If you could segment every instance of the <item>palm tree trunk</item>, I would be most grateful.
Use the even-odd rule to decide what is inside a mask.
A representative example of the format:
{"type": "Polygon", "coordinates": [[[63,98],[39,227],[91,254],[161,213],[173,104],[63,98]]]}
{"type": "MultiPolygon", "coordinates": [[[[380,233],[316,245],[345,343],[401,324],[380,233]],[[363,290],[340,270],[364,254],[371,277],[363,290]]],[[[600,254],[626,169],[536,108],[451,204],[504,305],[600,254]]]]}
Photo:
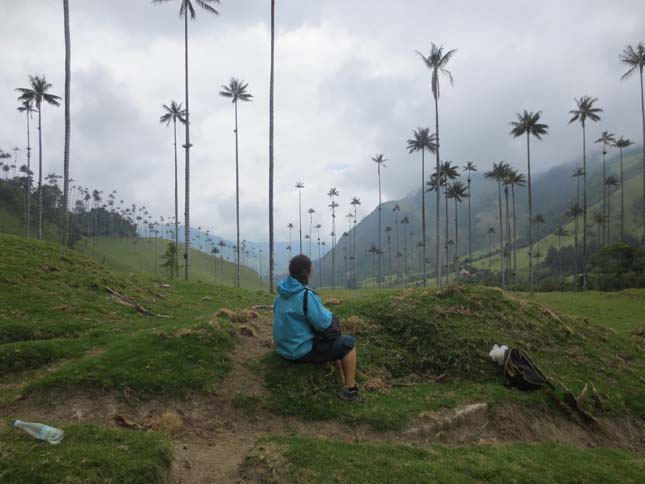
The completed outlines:
{"type": "Polygon", "coordinates": [[[504,263],[503,250],[503,227],[502,210],[501,187],[501,179],[498,179],[498,194],[499,216],[499,226],[500,248],[500,260],[501,282],[503,288],[505,285],[504,263]]]}
{"type": "MultiPolygon", "coordinates": [[[[458,204],[456,196],[455,199],[455,251],[455,255],[454,259],[457,260],[459,252],[458,247],[459,249],[458,227],[458,204]]],[[[456,275],[458,275],[457,273],[458,267],[455,267],[456,275]]]]}
{"type": "Polygon", "coordinates": [[[608,192],[607,205],[607,218],[606,239],[606,244],[611,244],[611,215],[610,211],[611,207],[611,191],[608,192]]]}
{"type": "MultiPolygon", "coordinates": [[[[603,217],[607,217],[607,196],[606,175],[606,146],[604,142],[603,143],[603,193],[603,217]]],[[[606,228],[603,225],[602,232],[603,234],[602,239],[602,243],[601,247],[605,245],[607,242],[606,228]]]]}
{"type": "Polygon", "coordinates": [[[70,161],[70,138],[71,130],[70,107],[71,75],[71,47],[69,13],[69,0],[63,0],[65,41],[65,122],[64,160],[63,205],[64,229],[63,244],[67,246],[69,239],[69,195],[70,161]]]}
{"type": "MultiPolygon", "coordinates": [[[[645,105],[643,87],[643,67],[644,66],[640,65],[640,76],[641,98],[642,123],[643,137],[642,156],[643,174],[643,178],[642,182],[643,186],[642,199],[642,227],[643,231],[641,239],[641,247],[645,247],[645,105]]],[[[645,272],[645,266],[644,268],[644,274],[645,272]]]]}
{"type": "MultiPolygon", "coordinates": [[[[505,202],[506,224],[506,248],[505,252],[506,256],[506,266],[507,270],[511,270],[511,259],[510,255],[511,235],[510,215],[509,204],[509,198],[508,187],[505,187],[505,202]]],[[[509,274],[511,282],[512,280],[512,276],[513,275],[509,274]]]]}
{"type": "Polygon", "coordinates": [[[517,270],[517,245],[516,224],[516,213],[515,209],[516,205],[515,202],[514,189],[514,185],[511,185],[512,205],[513,232],[513,277],[515,281],[517,270]]]}
{"type": "Polygon", "coordinates": [[[309,254],[309,257],[312,257],[311,242],[313,223],[313,216],[314,215],[310,214],[310,221],[309,240],[309,246],[308,250],[309,254]]]}
{"type": "Polygon", "coordinates": [[[301,190],[299,187],[299,254],[302,254],[302,221],[301,194],[301,190]]]}
{"type": "Polygon", "coordinates": [[[185,251],[184,255],[185,261],[185,279],[189,280],[190,262],[189,250],[190,248],[190,146],[190,121],[189,98],[189,91],[188,52],[189,47],[188,42],[188,17],[189,13],[186,8],[184,11],[185,31],[185,103],[186,107],[185,156],[185,224],[184,228],[185,232],[185,251]]]}
{"type": "Polygon", "coordinates": [[[527,131],[527,178],[528,190],[529,212],[529,250],[528,254],[529,258],[529,289],[532,294],[533,291],[533,246],[532,227],[533,223],[532,196],[531,165],[530,162],[530,135],[527,131]]]}
{"type": "MultiPolygon", "coordinates": [[[[175,182],[174,190],[175,198],[175,240],[176,250],[174,256],[174,273],[176,277],[179,277],[179,244],[178,221],[178,165],[177,146],[177,142],[176,119],[173,118],[174,146],[174,160],[175,182]]],[[[173,276],[173,271],[171,268],[171,279],[173,276]]]]}
{"type": "Polygon", "coordinates": [[[445,270],[446,284],[449,284],[449,247],[448,243],[449,239],[449,216],[448,209],[449,211],[448,202],[448,181],[446,177],[446,184],[444,192],[445,198],[445,246],[444,244],[445,252],[445,263],[446,265],[445,270]]]}
{"type": "MultiPolygon", "coordinates": [[[[437,287],[441,287],[441,276],[440,235],[440,187],[437,185],[436,196],[436,218],[435,222],[436,234],[436,249],[435,258],[437,287]]],[[[440,182],[439,176],[440,168],[440,151],[439,126],[438,97],[434,95],[435,106],[436,148],[436,171],[437,183],[440,182]]]]}
{"type": "Polygon", "coordinates": [[[623,165],[623,149],[621,146],[620,151],[620,187],[621,192],[620,199],[620,215],[621,219],[620,226],[620,241],[624,243],[624,188],[623,165]]]}
{"type": "Polygon", "coordinates": [[[38,239],[42,241],[42,225],[43,203],[42,175],[42,135],[41,112],[41,104],[38,107],[38,120],[39,142],[39,179],[38,183],[39,195],[39,204],[38,227],[38,239]]]}
{"type": "Polygon", "coordinates": [[[27,121],[27,197],[26,220],[26,233],[28,238],[30,237],[31,229],[31,188],[32,184],[31,173],[31,156],[30,133],[30,117],[31,115],[29,111],[26,111],[27,121]]]}
{"type": "Polygon", "coordinates": [[[356,249],[357,231],[357,205],[355,205],[354,222],[354,232],[353,241],[354,249],[353,247],[354,254],[354,258],[352,266],[353,267],[352,272],[354,283],[357,287],[356,270],[356,266],[357,258],[358,258],[356,249]]]}
{"type": "Polygon", "coordinates": [[[381,242],[382,212],[381,189],[381,182],[380,163],[377,164],[378,176],[379,203],[378,211],[379,219],[379,227],[378,250],[378,269],[377,284],[380,289],[381,281],[381,242]]]}
{"type": "Polygon", "coordinates": [[[469,249],[469,264],[468,268],[469,274],[469,280],[472,276],[472,242],[471,219],[471,182],[470,173],[469,171],[468,184],[468,231],[469,243],[468,241],[469,249]]]}
{"type": "Polygon", "coordinates": [[[583,275],[583,289],[586,289],[587,284],[586,279],[586,255],[587,245],[586,241],[587,229],[587,187],[586,178],[587,174],[586,165],[586,131],[584,122],[582,122],[583,134],[583,265],[582,269],[583,275]]]}
{"type": "MultiPolygon", "coordinates": [[[[404,231],[404,262],[403,260],[404,266],[404,282],[406,288],[407,286],[407,280],[408,282],[407,271],[408,266],[407,259],[407,235],[404,231]]],[[[407,223],[406,226],[407,228],[407,223]]]]}
{"type": "Polygon", "coordinates": [[[559,277],[561,280],[562,276],[562,272],[561,255],[561,237],[562,236],[558,235],[558,269],[559,277]]]}
{"type": "Polygon", "coordinates": [[[273,144],[274,138],[274,63],[275,41],[275,0],[271,0],[271,38],[270,71],[269,117],[269,213],[269,252],[269,283],[270,293],[274,293],[274,212],[273,208],[274,198],[274,148],[273,144]]]}
{"type": "Polygon", "coordinates": [[[425,148],[421,149],[422,155],[422,167],[421,188],[422,210],[422,240],[423,246],[422,250],[423,262],[423,287],[426,287],[427,281],[426,254],[426,225],[425,202],[425,191],[424,187],[425,179],[425,148]]]}
{"type": "Polygon", "coordinates": [[[236,230],[237,252],[236,270],[235,279],[235,287],[240,287],[240,235],[239,194],[239,162],[238,139],[238,122],[237,101],[234,102],[235,120],[235,151],[236,155],[235,159],[236,165],[236,230]]]}

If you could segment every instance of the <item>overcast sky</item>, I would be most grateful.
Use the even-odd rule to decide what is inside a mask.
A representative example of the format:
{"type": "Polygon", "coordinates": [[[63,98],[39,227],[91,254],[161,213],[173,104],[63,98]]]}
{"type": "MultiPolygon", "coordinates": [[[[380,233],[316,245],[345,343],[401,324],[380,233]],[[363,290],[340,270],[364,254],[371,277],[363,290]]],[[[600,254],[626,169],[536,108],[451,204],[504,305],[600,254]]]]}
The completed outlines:
{"type": "MultiPolygon", "coordinates": [[[[624,45],[644,41],[645,2],[637,0],[452,1],[277,0],[275,143],[277,239],[286,240],[288,222],[297,222],[297,181],[304,181],[303,208],[314,207],[325,228],[329,226],[326,191],[334,185],[340,192],[341,214],[348,212],[350,196],[361,197],[363,214],[373,209],[378,201],[376,166],[369,157],[381,152],[389,159],[382,180],[384,200],[403,197],[417,187],[420,170],[418,156],[408,156],[404,145],[414,127],[434,125],[428,73],[415,51],[429,52],[431,41],[458,50],[449,67],[455,78],[454,87],[443,78],[440,105],[442,158],[460,164],[473,159],[483,170],[501,159],[525,167],[524,142],[508,137],[509,123],[520,109],[541,110],[551,133],[532,152],[535,172],[580,157],[580,127],[566,126],[575,98],[587,94],[599,98],[598,106],[605,110],[602,121],[590,127],[590,139],[606,129],[640,142],[640,116],[637,79],[618,80],[625,69],[617,58],[624,45]]],[[[72,178],[87,187],[119,191],[118,198],[149,207],[154,215],[172,215],[172,130],[158,123],[162,104],[174,99],[183,102],[183,26],[178,17],[179,2],[153,6],[149,0],[70,0],[72,47],[72,178]]],[[[192,203],[191,224],[233,239],[235,222],[233,106],[217,94],[232,75],[248,82],[254,102],[240,105],[240,141],[242,238],[265,241],[268,237],[268,150],[269,0],[222,0],[217,17],[198,10],[198,20],[190,23],[190,50],[192,203]]],[[[15,87],[27,86],[28,74],[45,74],[59,96],[64,90],[64,50],[62,2],[50,0],[0,1],[0,66],[0,149],[26,146],[25,119],[18,114],[15,87]]],[[[63,172],[63,108],[44,107],[44,172],[63,172]]]]}

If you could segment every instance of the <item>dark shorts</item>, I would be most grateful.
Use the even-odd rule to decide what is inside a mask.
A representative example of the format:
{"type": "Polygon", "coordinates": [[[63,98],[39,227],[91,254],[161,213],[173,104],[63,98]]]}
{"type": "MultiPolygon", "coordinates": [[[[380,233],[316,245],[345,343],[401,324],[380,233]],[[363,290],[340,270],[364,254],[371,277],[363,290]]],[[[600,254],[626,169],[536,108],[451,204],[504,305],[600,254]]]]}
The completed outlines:
{"type": "Polygon", "coordinates": [[[327,341],[318,342],[314,341],[314,347],[309,353],[297,360],[297,362],[314,363],[324,363],[332,361],[340,360],[350,353],[355,346],[355,338],[352,336],[346,335],[342,335],[333,341],[327,341]]]}

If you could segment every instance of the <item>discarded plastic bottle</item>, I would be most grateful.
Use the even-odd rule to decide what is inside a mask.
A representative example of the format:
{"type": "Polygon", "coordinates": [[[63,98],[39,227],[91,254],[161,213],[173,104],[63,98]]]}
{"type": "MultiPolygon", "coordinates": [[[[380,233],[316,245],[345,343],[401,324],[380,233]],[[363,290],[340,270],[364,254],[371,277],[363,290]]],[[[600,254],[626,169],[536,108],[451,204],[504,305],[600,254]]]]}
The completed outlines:
{"type": "Polygon", "coordinates": [[[14,423],[14,427],[22,429],[32,436],[40,440],[43,440],[55,445],[60,443],[63,439],[64,435],[64,431],[41,423],[24,422],[17,419],[14,423]]]}

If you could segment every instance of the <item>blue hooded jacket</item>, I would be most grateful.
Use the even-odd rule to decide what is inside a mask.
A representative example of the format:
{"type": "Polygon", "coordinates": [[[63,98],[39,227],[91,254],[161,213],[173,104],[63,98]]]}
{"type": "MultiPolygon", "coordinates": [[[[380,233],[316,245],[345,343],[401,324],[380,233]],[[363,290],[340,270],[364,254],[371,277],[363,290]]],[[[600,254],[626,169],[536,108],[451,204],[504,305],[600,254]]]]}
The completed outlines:
{"type": "Polygon", "coordinates": [[[280,282],[278,286],[278,295],[275,300],[274,307],[273,336],[277,352],[282,356],[291,360],[299,359],[311,351],[313,347],[314,331],[325,331],[332,323],[332,313],[323,306],[318,295],[309,288],[307,314],[305,318],[303,305],[304,301],[305,286],[290,276],[280,282]]]}

